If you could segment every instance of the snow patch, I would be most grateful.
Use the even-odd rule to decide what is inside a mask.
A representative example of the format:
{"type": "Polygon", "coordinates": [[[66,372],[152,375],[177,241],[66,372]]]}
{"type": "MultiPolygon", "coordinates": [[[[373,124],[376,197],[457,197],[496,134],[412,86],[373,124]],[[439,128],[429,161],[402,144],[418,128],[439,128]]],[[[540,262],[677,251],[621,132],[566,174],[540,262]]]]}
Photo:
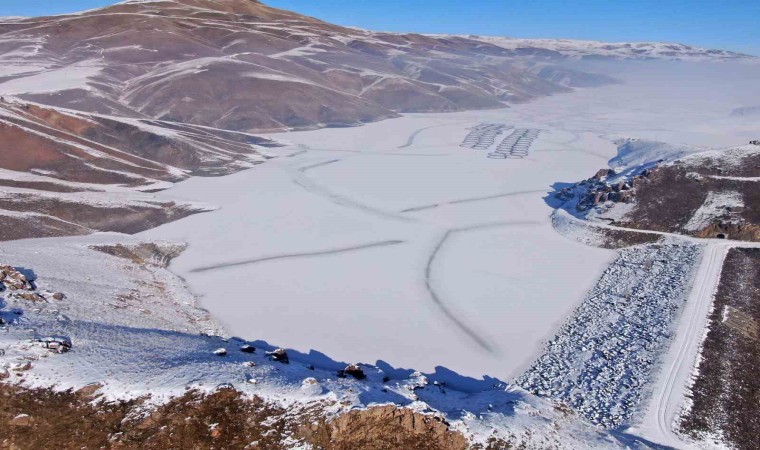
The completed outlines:
{"type": "Polygon", "coordinates": [[[691,218],[683,228],[688,231],[696,232],[702,230],[710,225],[715,219],[731,214],[732,209],[744,207],[744,205],[741,193],[734,191],[710,191],[701,206],[695,212],[691,218]]]}

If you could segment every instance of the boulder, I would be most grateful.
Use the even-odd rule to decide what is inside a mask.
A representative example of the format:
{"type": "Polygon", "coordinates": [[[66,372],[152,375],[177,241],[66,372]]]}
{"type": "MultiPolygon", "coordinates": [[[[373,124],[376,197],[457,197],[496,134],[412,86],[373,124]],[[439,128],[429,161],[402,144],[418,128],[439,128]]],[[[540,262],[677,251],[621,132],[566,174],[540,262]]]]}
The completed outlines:
{"type": "Polygon", "coordinates": [[[626,186],[627,186],[625,182],[624,181],[620,181],[611,187],[614,192],[620,192],[621,190],[625,190],[626,186]]]}
{"type": "Polygon", "coordinates": [[[33,292],[17,292],[11,295],[15,298],[27,301],[32,302],[44,301],[44,297],[43,297],[37,293],[33,292]]]}
{"type": "Polygon", "coordinates": [[[52,297],[54,300],[61,301],[65,299],[65,295],[64,294],[60,292],[57,292],[52,294],[52,297]]]}
{"type": "Polygon", "coordinates": [[[252,346],[248,344],[245,344],[240,347],[240,351],[244,353],[255,353],[256,349],[252,346]]]}
{"type": "Polygon", "coordinates": [[[566,188],[562,188],[559,192],[555,193],[554,197],[562,201],[568,201],[573,198],[574,198],[575,194],[571,188],[565,187],[566,188]]]}
{"type": "Polygon", "coordinates": [[[308,377],[302,381],[301,388],[301,392],[306,395],[315,396],[319,395],[323,393],[323,389],[321,385],[318,380],[312,377],[308,377]]]}
{"type": "Polygon", "coordinates": [[[219,348],[215,350],[214,350],[213,354],[219,356],[226,356],[227,354],[227,350],[224,348],[219,348]]]}
{"type": "Polygon", "coordinates": [[[9,421],[9,425],[15,427],[28,427],[32,425],[33,420],[31,416],[27,414],[19,414],[9,421]]]}
{"type": "Polygon", "coordinates": [[[73,345],[70,339],[66,337],[49,337],[38,340],[43,347],[52,351],[59,353],[66,353],[72,349],[73,345]]]}
{"type": "Polygon", "coordinates": [[[31,370],[32,366],[31,362],[27,361],[22,363],[17,363],[11,366],[11,369],[16,372],[21,372],[31,370]]]}
{"type": "Polygon", "coordinates": [[[98,390],[99,390],[104,386],[99,383],[92,383],[81,388],[76,391],[76,394],[84,398],[90,398],[94,397],[98,390]]]}
{"type": "Polygon", "coordinates": [[[353,377],[359,380],[362,380],[366,378],[366,376],[362,368],[355,364],[349,364],[345,369],[338,371],[338,377],[344,378],[348,375],[353,377]]]}
{"type": "Polygon", "coordinates": [[[6,289],[13,290],[33,290],[33,288],[26,276],[10,265],[0,265],[0,282],[6,289]]]}
{"type": "Polygon", "coordinates": [[[600,180],[607,177],[616,175],[616,172],[612,169],[601,169],[591,178],[594,180],[600,180]]]}
{"type": "Polygon", "coordinates": [[[287,353],[283,348],[279,348],[273,351],[265,353],[272,361],[280,362],[284,364],[289,364],[289,358],[287,353]]]}

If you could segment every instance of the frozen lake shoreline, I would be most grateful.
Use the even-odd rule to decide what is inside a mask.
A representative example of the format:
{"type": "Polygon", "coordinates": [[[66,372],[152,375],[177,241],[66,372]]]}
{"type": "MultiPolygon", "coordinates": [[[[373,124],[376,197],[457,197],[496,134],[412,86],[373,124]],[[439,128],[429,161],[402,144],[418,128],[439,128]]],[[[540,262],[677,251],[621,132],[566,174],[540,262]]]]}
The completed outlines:
{"type": "Polygon", "coordinates": [[[678,136],[679,141],[732,145],[730,131],[704,130],[700,122],[685,125],[690,117],[669,110],[670,124],[660,114],[642,115],[626,86],[612,86],[548,98],[504,110],[442,114],[417,114],[356,128],[327,129],[271,136],[292,145],[273,151],[281,157],[242,173],[220,178],[192,179],[167,190],[165,196],[220,205],[218,211],[194,216],[142,233],[147,238],[188,241],[189,249],[172,263],[172,270],[184,278],[203,305],[235,335],[309,352],[313,350],[350,363],[384,361],[391,365],[433,372],[437,365],[478,379],[485,374],[511,380],[529,366],[617,254],[567,240],[551,229],[551,209],[543,200],[554,184],[588,178],[617,154],[612,139],[623,136],[657,138],[678,136]],[[487,159],[488,151],[460,147],[470,128],[484,122],[500,122],[512,127],[543,129],[525,159],[487,159]]]}

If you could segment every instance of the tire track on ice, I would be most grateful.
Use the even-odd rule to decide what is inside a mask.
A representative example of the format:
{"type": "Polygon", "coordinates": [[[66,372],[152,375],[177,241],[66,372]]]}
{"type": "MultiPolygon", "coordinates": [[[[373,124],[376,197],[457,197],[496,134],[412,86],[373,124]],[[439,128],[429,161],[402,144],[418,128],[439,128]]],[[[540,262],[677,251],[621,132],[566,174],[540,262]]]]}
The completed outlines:
{"type": "Polygon", "coordinates": [[[300,176],[293,179],[293,182],[308,192],[326,199],[338,205],[354,209],[376,216],[392,220],[409,223],[414,222],[411,218],[405,217],[364,204],[352,199],[339,194],[335,193],[305,177],[300,176]]]}
{"type": "Polygon", "coordinates": [[[330,255],[361,250],[370,248],[391,246],[400,244],[406,242],[401,240],[389,240],[378,242],[341,248],[331,249],[320,251],[296,253],[276,255],[258,258],[249,260],[218,264],[211,266],[201,267],[189,271],[195,273],[204,272],[232,267],[236,267],[270,261],[288,259],[318,256],[330,255]]]}
{"type": "Polygon", "coordinates": [[[426,288],[432,301],[442,314],[453,323],[456,327],[473,341],[476,345],[489,354],[496,354],[498,351],[497,347],[492,343],[490,339],[477,332],[475,328],[459,317],[446,303],[438,293],[433,285],[432,278],[432,272],[433,266],[440,252],[446,243],[454,234],[491,228],[527,225],[535,225],[540,224],[537,222],[527,221],[525,222],[500,222],[476,225],[462,228],[450,229],[444,232],[443,236],[437,243],[430,255],[425,268],[424,277],[426,288]]]}
{"type": "Polygon", "coordinates": [[[419,129],[412,133],[409,137],[406,143],[402,145],[397,147],[399,149],[406,148],[412,146],[416,137],[421,133],[429,129],[430,129],[442,126],[443,125],[436,125],[434,126],[430,126],[419,129]]]}
{"type": "Polygon", "coordinates": [[[325,161],[318,163],[299,168],[298,170],[302,173],[304,173],[310,170],[320,167],[335,163],[341,161],[340,159],[332,159],[334,160],[325,161]]]}
{"type": "Polygon", "coordinates": [[[399,211],[402,213],[414,212],[437,208],[442,206],[459,204],[489,200],[513,196],[540,193],[544,193],[548,192],[545,190],[537,190],[519,191],[501,194],[496,194],[488,196],[467,198],[463,199],[449,201],[409,208],[399,211]]]}
{"type": "Polygon", "coordinates": [[[408,138],[406,143],[396,148],[401,149],[406,148],[413,145],[414,141],[418,135],[427,130],[436,128],[452,126],[464,123],[468,123],[471,121],[460,121],[462,120],[451,123],[447,123],[429,126],[421,128],[413,132],[408,138]]]}

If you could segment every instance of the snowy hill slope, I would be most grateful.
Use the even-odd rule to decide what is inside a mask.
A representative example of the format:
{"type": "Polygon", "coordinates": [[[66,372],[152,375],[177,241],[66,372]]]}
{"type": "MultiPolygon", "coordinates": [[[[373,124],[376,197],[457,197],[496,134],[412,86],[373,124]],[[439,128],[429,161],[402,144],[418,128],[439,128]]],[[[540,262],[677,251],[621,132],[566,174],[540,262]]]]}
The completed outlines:
{"type": "Polygon", "coordinates": [[[8,18],[0,20],[0,93],[46,104],[99,113],[161,119],[245,131],[352,125],[393,117],[399,112],[426,112],[497,108],[578,87],[597,86],[614,82],[610,77],[559,68],[556,64],[568,58],[721,60],[746,59],[750,56],[725,51],[700,49],[678,44],[648,43],[615,43],[557,40],[532,40],[488,37],[386,33],[341,27],[255,2],[240,0],[159,0],[124,2],[101,9],[60,16],[32,18],[8,18]]]}
{"type": "Polygon", "coordinates": [[[59,235],[85,234],[95,231],[137,232],[209,208],[184,202],[155,201],[149,193],[164,189],[191,176],[223,175],[251,167],[266,160],[265,147],[275,145],[272,141],[250,135],[164,122],[126,119],[81,113],[14,101],[0,101],[0,137],[4,144],[0,149],[0,225],[0,240],[59,235]]]}
{"type": "Polygon", "coordinates": [[[404,35],[372,32],[336,26],[308,17],[245,0],[165,0],[146,2],[129,1],[96,10],[62,16],[6,20],[0,23],[0,60],[5,66],[0,73],[0,93],[18,95],[25,99],[92,112],[156,118],[245,131],[268,130],[354,124],[394,117],[398,111],[449,111],[491,108],[567,90],[564,86],[547,81],[514,64],[510,53],[499,47],[465,39],[440,39],[413,34],[404,35]]]}

